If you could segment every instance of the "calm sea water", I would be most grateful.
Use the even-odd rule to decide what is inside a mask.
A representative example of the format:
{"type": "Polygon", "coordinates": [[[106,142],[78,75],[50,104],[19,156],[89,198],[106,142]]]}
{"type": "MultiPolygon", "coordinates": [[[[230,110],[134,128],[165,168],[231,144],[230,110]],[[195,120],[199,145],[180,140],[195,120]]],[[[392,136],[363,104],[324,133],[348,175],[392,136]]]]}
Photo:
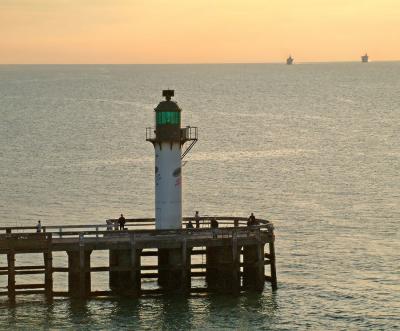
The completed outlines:
{"type": "MultiPolygon", "coordinates": [[[[161,89],[176,89],[176,99],[183,110],[183,125],[199,126],[199,142],[188,156],[183,171],[184,215],[192,215],[196,209],[202,214],[247,216],[250,212],[273,221],[276,228],[279,290],[274,294],[267,285],[262,295],[179,297],[144,298],[137,300],[96,299],[85,302],[61,299],[46,305],[39,295],[19,299],[14,307],[0,302],[0,329],[125,329],[350,330],[392,330],[400,327],[400,109],[400,63],[342,63],[338,64],[266,65],[160,65],[0,66],[0,225],[34,225],[40,218],[45,225],[90,223],[103,223],[106,218],[116,217],[122,212],[128,217],[154,216],[153,146],[145,141],[145,127],[153,125],[153,109],[161,99],[161,89]]],[[[107,288],[108,276],[99,274],[93,282],[100,289],[107,288]]],[[[92,258],[93,265],[106,265],[107,256],[97,252],[92,258]]],[[[65,256],[57,255],[54,263],[65,264],[65,256]]],[[[57,284],[66,283],[65,277],[59,274],[57,284]]],[[[2,275],[0,286],[4,287],[6,280],[2,275]]]]}

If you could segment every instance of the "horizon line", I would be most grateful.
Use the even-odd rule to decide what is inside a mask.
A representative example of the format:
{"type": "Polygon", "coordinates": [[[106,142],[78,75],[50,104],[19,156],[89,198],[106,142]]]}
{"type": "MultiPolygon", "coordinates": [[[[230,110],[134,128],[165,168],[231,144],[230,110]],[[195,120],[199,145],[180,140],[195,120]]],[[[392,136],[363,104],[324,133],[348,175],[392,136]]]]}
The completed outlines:
{"type": "MultiPolygon", "coordinates": [[[[86,63],[72,62],[58,63],[54,62],[42,63],[0,63],[1,66],[14,65],[221,65],[254,64],[282,64],[286,65],[286,61],[281,61],[277,62],[164,62],[132,63],[116,63],[98,62],[86,63]]],[[[360,59],[359,61],[351,60],[323,61],[296,61],[295,59],[294,65],[299,64],[317,64],[340,63],[362,63],[360,59]]],[[[388,62],[400,62],[400,58],[399,60],[371,60],[367,63],[388,62]]]]}

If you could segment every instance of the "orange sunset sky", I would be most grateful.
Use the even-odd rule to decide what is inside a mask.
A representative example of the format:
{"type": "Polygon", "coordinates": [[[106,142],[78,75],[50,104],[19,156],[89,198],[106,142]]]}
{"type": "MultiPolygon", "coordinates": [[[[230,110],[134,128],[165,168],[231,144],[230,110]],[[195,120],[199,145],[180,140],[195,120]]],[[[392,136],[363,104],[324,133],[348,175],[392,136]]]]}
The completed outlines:
{"type": "Polygon", "coordinates": [[[360,55],[367,51],[373,61],[400,60],[400,0],[223,0],[23,0],[0,0],[0,63],[195,63],[282,62],[291,53],[298,62],[325,61],[359,61],[360,55]]]}

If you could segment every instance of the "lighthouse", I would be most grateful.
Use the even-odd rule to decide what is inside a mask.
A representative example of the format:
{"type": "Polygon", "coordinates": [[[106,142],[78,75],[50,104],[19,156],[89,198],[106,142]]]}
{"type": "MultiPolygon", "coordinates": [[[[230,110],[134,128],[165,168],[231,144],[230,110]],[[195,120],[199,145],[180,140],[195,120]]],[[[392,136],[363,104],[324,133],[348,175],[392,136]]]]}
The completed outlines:
{"type": "Polygon", "coordinates": [[[176,102],[170,100],[174,95],[174,90],[163,90],[162,95],[166,99],[160,102],[154,110],[155,116],[155,127],[146,129],[146,140],[153,144],[155,152],[155,211],[156,229],[180,229],[182,226],[182,160],[197,141],[197,128],[188,126],[181,129],[181,109],[176,102]],[[191,142],[183,153],[182,150],[186,142],[191,142]]]}

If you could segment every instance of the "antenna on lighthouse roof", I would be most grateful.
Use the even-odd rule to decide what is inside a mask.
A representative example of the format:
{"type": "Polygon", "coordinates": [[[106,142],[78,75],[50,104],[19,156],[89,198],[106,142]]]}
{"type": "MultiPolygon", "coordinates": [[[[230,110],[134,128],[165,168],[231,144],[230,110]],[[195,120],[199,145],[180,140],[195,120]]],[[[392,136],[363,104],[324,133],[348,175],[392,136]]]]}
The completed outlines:
{"type": "Polygon", "coordinates": [[[162,96],[166,98],[167,101],[169,101],[172,99],[170,98],[174,96],[174,90],[169,90],[169,89],[167,90],[163,90],[162,92],[162,96]]]}

